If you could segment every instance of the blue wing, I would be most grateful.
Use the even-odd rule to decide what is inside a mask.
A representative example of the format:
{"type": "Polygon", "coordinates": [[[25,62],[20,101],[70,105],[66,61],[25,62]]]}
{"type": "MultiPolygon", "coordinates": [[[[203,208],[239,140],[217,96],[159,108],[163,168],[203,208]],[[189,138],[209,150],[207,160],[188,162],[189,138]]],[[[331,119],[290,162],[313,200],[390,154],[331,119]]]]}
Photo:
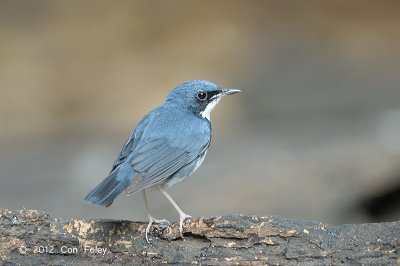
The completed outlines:
{"type": "MultiPolygon", "coordinates": [[[[128,189],[126,193],[132,193],[142,189],[148,187],[161,183],[185,166],[191,163],[207,150],[210,144],[211,136],[211,131],[210,124],[204,120],[194,121],[188,125],[182,123],[174,118],[189,114],[182,113],[174,114],[180,110],[168,110],[168,116],[163,115],[162,122],[156,118],[147,125],[144,136],[137,144],[127,160],[137,174],[128,189]]],[[[190,119],[199,119],[191,116],[187,119],[190,119]]]]}
{"type": "Polygon", "coordinates": [[[210,143],[210,138],[202,136],[190,135],[183,138],[179,138],[179,146],[176,142],[162,138],[156,138],[151,140],[144,145],[138,148],[132,161],[131,162],[134,171],[138,173],[127,190],[127,193],[133,193],[147,187],[153,186],[166,180],[167,178],[195,160],[198,156],[206,151],[210,143]]]}

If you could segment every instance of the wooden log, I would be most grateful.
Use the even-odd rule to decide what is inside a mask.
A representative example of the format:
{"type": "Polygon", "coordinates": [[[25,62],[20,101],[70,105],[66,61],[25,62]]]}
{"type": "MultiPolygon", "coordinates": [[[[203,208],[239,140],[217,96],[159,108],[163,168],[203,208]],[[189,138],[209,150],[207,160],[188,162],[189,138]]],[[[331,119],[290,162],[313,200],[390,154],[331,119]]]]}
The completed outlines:
{"type": "Polygon", "coordinates": [[[14,210],[0,209],[0,260],[7,265],[64,265],[77,264],[81,265],[106,264],[128,264],[132,265],[149,264],[167,264],[248,265],[273,264],[302,265],[324,265],[359,264],[400,265],[400,222],[365,224],[354,224],[334,226],[317,222],[286,219],[278,216],[232,215],[203,218],[193,218],[184,224],[184,239],[180,238],[177,222],[165,228],[154,225],[150,234],[150,244],[145,241],[144,234],[147,223],[122,220],[87,220],[73,219],[66,221],[51,218],[48,214],[34,210],[14,210]]]}

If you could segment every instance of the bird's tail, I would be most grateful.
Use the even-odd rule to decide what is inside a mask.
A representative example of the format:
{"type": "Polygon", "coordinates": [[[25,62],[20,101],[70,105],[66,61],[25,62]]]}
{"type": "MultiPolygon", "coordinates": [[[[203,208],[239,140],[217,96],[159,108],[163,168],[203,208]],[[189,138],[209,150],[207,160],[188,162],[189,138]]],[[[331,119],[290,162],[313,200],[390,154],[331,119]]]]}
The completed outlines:
{"type": "Polygon", "coordinates": [[[129,186],[135,173],[130,166],[121,165],[115,169],[99,184],[91,191],[86,195],[85,200],[92,203],[103,206],[107,207],[111,205],[116,197],[129,186]]]}

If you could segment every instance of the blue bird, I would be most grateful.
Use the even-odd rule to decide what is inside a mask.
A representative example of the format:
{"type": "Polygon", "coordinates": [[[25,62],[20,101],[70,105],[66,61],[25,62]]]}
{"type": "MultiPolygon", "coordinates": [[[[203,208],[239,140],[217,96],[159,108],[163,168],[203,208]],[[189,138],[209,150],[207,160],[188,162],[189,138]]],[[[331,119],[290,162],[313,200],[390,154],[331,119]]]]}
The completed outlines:
{"type": "Polygon", "coordinates": [[[151,187],[157,187],[177,210],[180,216],[180,234],[183,239],[183,224],[186,218],[192,217],[182,211],[166,190],[195,172],[202,163],[206,155],[211,139],[212,130],[210,120],[210,113],[223,96],[240,92],[240,90],[232,89],[222,89],[212,82],[204,80],[194,80],[182,84],[171,91],[166,98],[165,102],[145,115],[139,123],[122,148],[108,176],[90,192],[86,195],[85,200],[95,204],[108,207],[123,190],[129,194],[142,191],[149,222],[146,229],[145,236],[148,243],[148,233],[153,223],[170,223],[164,219],[159,220],[150,215],[145,189],[151,187]]]}

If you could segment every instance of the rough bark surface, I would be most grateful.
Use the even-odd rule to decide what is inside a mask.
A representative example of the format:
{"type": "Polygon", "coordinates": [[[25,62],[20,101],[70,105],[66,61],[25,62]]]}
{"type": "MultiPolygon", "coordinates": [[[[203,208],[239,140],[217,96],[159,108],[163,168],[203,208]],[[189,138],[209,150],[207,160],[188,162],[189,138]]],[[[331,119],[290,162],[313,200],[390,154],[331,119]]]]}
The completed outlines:
{"type": "Polygon", "coordinates": [[[85,220],[73,219],[66,221],[51,218],[48,214],[34,210],[14,210],[0,209],[0,259],[4,265],[64,265],[77,264],[81,265],[106,264],[127,264],[131,265],[150,264],[174,264],[243,265],[278,264],[324,265],[359,264],[400,265],[400,222],[332,226],[316,222],[297,220],[291,220],[275,216],[233,215],[205,218],[194,218],[186,222],[184,229],[185,239],[179,238],[178,223],[165,228],[153,226],[150,236],[150,244],[145,241],[144,234],[147,223],[121,220],[85,220]]]}

